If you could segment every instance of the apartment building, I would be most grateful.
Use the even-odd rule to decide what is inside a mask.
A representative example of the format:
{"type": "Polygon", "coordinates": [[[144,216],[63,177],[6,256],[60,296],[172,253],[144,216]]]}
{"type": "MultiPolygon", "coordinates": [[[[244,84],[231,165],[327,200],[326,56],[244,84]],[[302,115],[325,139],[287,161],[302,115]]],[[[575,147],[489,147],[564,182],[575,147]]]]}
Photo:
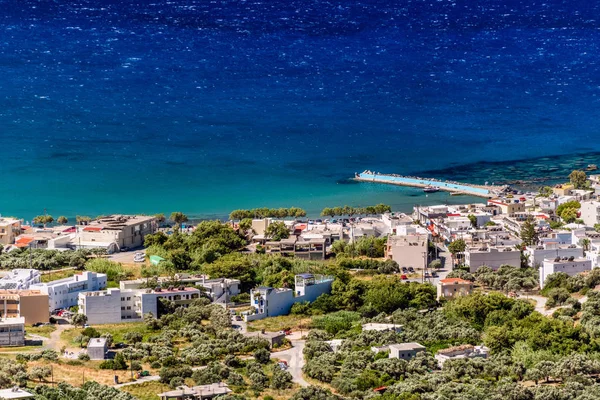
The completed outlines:
{"type": "Polygon", "coordinates": [[[437,288],[437,297],[438,301],[441,298],[449,299],[460,296],[465,296],[471,294],[473,289],[473,282],[466,280],[458,278],[446,278],[438,281],[437,288]]]}
{"type": "Polygon", "coordinates": [[[331,292],[331,286],[333,282],[333,278],[329,276],[323,276],[306,273],[295,276],[295,290],[287,288],[276,288],[261,286],[251,291],[251,305],[254,310],[254,314],[246,315],[244,320],[251,321],[269,317],[289,314],[291,308],[295,303],[308,301],[313,302],[322,294],[331,292]]]}
{"type": "Polygon", "coordinates": [[[31,286],[31,289],[39,290],[43,293],[47,294],[49,299],[49,308],[50,312],[59,309],[67,309],[78,304],[78,296],[80,292],[95,291],[100,290],[105,288],[107,284],[107,276],[104,274],[86,271],[80,274],[77,274],[71,277],[57,280],[46,283],[39,283],[31,286]]]}
{"type": "Polygon", "coordinates": [[[499,207],[501,213],[509,217],[515,214],[520,213],[526,212],[525,203],[517,199],[503,198],[496,198],[488,200],[488,205],[493,205],[499,207]]]}
{"type": "Polygon", "coordinates": [[[134,248],[142,246],[146,235],[155,233],[158,227],[158,222],[154,216],[124,215],[111,215],[91,221],[88,225],[77,227],[77,232],[71,241],[71,246],[75,248],[106,248],[109,253],[116,252],[124,248],[134,248]]]}
{"type": "Polygon", "coordinates": [[[21,232],[21,221],[17,219],[11,218],[0,218],[0,245],[6,246],[14,243],[16,238],[21,232]]]}
{"type": "Polygon", "coordinates": [[[15,289],[19,290],[24,289],[29,289],[31,285],[41,282],[41,275],[39,271],[35,269],[14,269],[8,273],[1,278],[0,279],[0,289],[15,289]]]}
{"type": "Polygon", "coordinates": [[[186,306],[200,297],[200,289],[186,287],[164,289],[128,289],[124,290],[112,288],[104,291],[96,291],[82,292],[78,294],[78,312],[87,316],[89,324],[99,324],[129,322],[142,321],[144,316],[149,313],[155,316],[159,316],[159,300],[163,299],[171,301],[179,306],[186,306]]]}
{"type": "Polygon", "coordinates": [[[413,234],[415,235],[389,236],[387,242],[385,252],[385,257],[394,260],[401,267],[409,267],[421,269],[427,266],[428,241],[429,237],[428,235],[423,235],[413,234]]]}
{"type": "Polygon", "coordinates": [[[45,323],[49,322],[48,295],[38,290],[0,290],[0,311],[3,318],[12,318],[23,317],[25,324],[30,325],[36,323],[45,323]]]}
{"type": "Polygon", "coordinates": [[[578,274],[592,269],[592,261],[585,258],[576,258],[572,256],[568,258],[562,258],[548,259],[544,260],[540,269],[539,270],[539,276],[540,288],[544,288],[544,283],[548,275],[559,272],[562,272],[570,276],[574,276],[578,274]]]}
{"type": "Polygon", "coordinates": [[[558,257],[562,259],[572,257],[577,258],[581,258],[585,255],[582,247],[575,245],[558,245],[551,242],[547,242],[537,246],[529,246],[524,250],[524,254],[528,257],[530,266],[537,268],[540,268],[545,259],[553,259],[558,257]]]}
{"type": "Polygon", "coordinates": [[[279,254],[287,256],[293,256],[304,259],[313,260],[324,260],[326,256],[326,252],[325,239],[311,239],[305,240],[302,238],[291,237],[280,241],[267,241],[265,244],[265,251],[269,254],[279,254]]]}
{"type": "Polygon", "coordinates": [[[484,265],[496,270],[503,265],[508,265],[518,267],[521,265],[521,255],[520,251],[513,247],[499,247],[484,246],[482,247],[471,247],[466,249],[464,253],[465,257],[465,264],[469,266],[471,273],[476,272],[480,267],[484,265]]]}
{"type": "Polygon", "coordinates": [[[580,218],[584,221],[585,225],[593,227],[596,224],[600,224],[600,201],[588,201],[581,203],[580,214],[580,218]]]}

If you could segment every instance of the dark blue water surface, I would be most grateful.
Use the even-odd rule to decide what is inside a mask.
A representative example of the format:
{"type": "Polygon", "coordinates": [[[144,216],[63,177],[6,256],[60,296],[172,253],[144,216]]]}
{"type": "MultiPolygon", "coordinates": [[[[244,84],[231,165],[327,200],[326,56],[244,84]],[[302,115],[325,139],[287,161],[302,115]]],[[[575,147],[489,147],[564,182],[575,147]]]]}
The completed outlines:
{"type": "Polygon", "coordinates": [[[415,190],[368,184],[343,184],[339,181],[365,169],[399,173],[416,173],[483,161],[502,161],[600,150],[600,21],[600,3],[589,1],[525,1],[373,0],[213,1],[207,0],[140,2],[41,0],[0,0],[0,137],[2,150],[0,212],[29,218],[46,208],[51,214],[95,214],[111,212],[169,212],[177,209],[195,215],[221,215],[237,207],[297,205],[312,210],[331,205],[388,202],[401,209],[426,201],[448,201],[444,194],[425,197],[415,190]]]}

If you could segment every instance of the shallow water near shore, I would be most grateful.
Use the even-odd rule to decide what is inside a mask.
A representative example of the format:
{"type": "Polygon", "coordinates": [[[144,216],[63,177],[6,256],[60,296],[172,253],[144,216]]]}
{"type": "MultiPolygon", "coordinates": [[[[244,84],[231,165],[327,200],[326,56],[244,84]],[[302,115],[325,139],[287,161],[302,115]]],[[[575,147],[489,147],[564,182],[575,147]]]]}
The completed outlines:
{"type": "Polygon", "coordinates": [[[489,0],[463,4],[451,1],[408,1],[398,3],[376,0],[337,3],[301,0],[285,2],[230,1],[141,2],[134,7],[121,2],[4,0],[0,17],[0,144],[5,156],[0,171],[3,193],[0,197],[0,213],[29,219],[45,210],[54,215],[94,215],[112,212],[145,213],[180,211],[199,217],[222,217],[235,208],[299,206],[314,214],[326,206],[387,203],[399,210],[409,210],[416,204],[478,200],[438,193],[427,196],[417,189],[348,182],[354,173],[367,169],[389,173],[410,174],[477,183],[506,181],[527,187],[564,180],[572,168],[599,163],[600,26],[600,5],[563,1],[536,3],[521,1],[502,4],[489,0]]]}

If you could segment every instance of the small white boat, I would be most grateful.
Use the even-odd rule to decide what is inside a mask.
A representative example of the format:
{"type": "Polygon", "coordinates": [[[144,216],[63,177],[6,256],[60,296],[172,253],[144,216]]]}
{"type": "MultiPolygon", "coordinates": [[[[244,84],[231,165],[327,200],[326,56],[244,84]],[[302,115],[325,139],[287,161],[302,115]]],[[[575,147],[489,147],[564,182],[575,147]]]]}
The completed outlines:
{"type": "Polygon", "coordinates": [[[426,193],[432,193],[440,191],[440,188],[435,186],[428,186],[423,189],[423,191],[426,193]]]}

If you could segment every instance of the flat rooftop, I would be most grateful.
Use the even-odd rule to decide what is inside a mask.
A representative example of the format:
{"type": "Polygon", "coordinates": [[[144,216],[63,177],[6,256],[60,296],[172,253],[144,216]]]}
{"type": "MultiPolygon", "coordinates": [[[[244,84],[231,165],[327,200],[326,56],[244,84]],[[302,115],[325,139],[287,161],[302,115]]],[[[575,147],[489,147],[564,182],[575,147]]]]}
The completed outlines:
{"type": "Polygon", "coordinates": [[[106,338],[93,338],[89,340],[87,347],[88,349],[91,348],[103,348],[107,345],[107,341],[106,338]]]}
{"type": "Polygon", "coordinates": [[[388,347],[393,348],[401,351],[420,350],[425,350],[425,346],[415,342],[406,342],[408,343],[392,344],[388,347]]]}
{"type": "Polygon", "coordinates": [[[124,227],[136,225],[157,219],[153,216],[131,215],[110,215],[92,221],[83,227],[83,230],[90,232],[104,230],[122,230],[124,227]]]}
{"type": "Polygon", "coordinates": [[[0,398],[3,399],[29,399],[29,398],[33,399],[35,396],[32,394],[20,388],[12,388],[10,389],[6,389],[0,390],[0,398]]]}

